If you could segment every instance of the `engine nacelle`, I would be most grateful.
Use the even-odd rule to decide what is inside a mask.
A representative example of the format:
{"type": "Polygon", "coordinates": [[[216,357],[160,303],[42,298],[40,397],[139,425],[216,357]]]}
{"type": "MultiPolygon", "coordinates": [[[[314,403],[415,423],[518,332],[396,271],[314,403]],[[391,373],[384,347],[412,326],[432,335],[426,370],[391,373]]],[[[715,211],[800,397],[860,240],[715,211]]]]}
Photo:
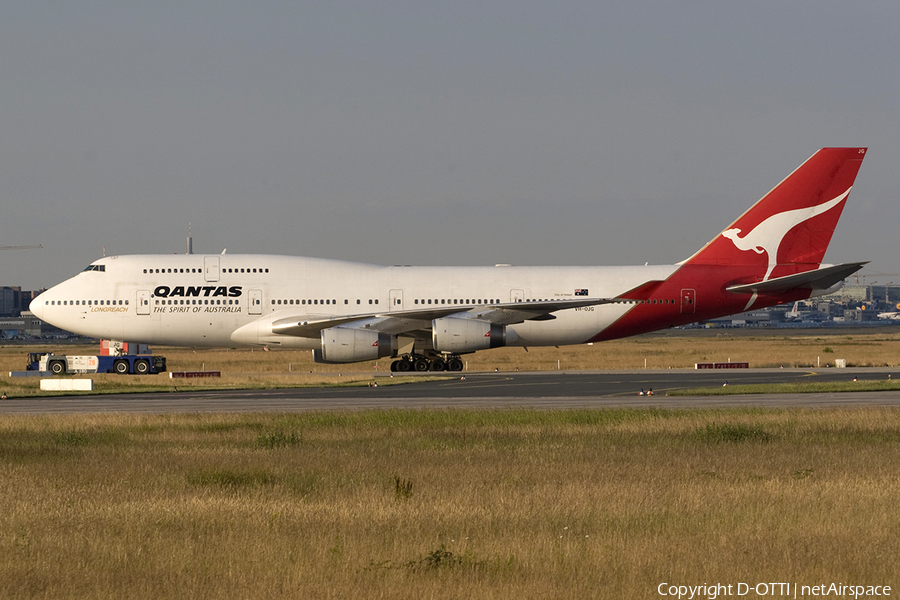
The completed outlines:
{"type": "Polygon", "coordinates": [[[516,335],[511,332],[507,332],[506,326],[479,320],[450,317],[445,317],[433,320],[432,324],[433,340],[433,349],[439,352],[463,353],[504,346],[508,343],[508,334],[516,335]]]}
{"type": "Polygon", "coordinates": [[[344,363],[365,361],[390,356],[396,351],[395,345],[396,337],[388,334],[368,330],[337,327],[321,330],[321,350],[314,350],[314,361],[320,363],[344,363]]]}

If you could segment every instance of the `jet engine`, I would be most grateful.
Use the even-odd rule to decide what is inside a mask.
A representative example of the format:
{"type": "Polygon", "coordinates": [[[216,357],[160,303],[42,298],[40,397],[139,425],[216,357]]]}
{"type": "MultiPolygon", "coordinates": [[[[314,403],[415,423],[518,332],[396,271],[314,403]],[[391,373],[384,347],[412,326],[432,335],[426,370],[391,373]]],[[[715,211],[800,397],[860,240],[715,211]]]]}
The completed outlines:
{"type": "Polygon", "coordinates": [[[437,352],[452,353],[463,353],[504,346],[517,337],[514,332],[508,332],[506,326],[475,319],[469,319],[450,317],[446,317],[433,320],[432,325],[433,347],[437,352]],[[514,335],[514,339],[507,338],[514,335]]]}
{"type": "Polygon", "coordinates": [[[388,334],[362,329],[335,327],[321,330],[321,350],[314,350],[314,361],[320,363],[345,363],[372,360],[393,355],[396,349],[396,337],[388,334]]]}

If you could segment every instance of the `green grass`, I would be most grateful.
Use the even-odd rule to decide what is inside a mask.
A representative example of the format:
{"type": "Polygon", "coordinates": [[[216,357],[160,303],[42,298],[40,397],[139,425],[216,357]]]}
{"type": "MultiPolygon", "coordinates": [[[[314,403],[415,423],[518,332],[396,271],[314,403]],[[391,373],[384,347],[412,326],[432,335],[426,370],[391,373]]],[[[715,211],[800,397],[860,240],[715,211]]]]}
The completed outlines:
{"type": "Polygon", "coordinates": [[[736,443],[752,441],[753,442],[767,442],[772,439],[772,435],[767,432],[762,426],[751,424],[733,424],[707,423],[704,428],[696,430],[696,435],[698,440],[708,443],[736,443]]]}

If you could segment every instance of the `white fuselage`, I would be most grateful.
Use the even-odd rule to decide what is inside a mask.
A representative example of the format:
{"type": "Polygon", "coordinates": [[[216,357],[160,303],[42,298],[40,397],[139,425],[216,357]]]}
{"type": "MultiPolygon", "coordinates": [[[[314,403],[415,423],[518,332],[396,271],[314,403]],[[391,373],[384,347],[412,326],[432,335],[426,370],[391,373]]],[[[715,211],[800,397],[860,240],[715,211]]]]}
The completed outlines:
{"type": "MultiPolygon", "coordinates": [[[[30,307],[38,317],[64,329],[90,337],[156,344],[214,347],[248,345],[317,348],[320,338],[274,335],[265,326],[284,318],[363,316],[454,305],[466,306],[499,303],[577,299],[578,295],[613,298],[646,281],[666,279],[678,266],[608,267],[436,267],[380,266],[335,260],[269,255],[141,255],[108,257],[95,261],[88,269],[39,295],[30,307]]],[[[531,321],[511,325],[517,345],[559,345],[583,343],[621,317],[633,306],[628,303],[615,303],[558,311],[553,320],[531,321]]]]}

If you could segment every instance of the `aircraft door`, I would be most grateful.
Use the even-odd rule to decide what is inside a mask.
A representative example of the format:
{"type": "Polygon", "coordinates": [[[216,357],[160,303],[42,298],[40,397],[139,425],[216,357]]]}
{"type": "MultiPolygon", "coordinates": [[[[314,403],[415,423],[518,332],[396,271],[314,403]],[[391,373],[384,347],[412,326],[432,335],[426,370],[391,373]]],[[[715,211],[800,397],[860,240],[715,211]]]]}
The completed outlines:
{"type": "Polygon", "coordinates": [[[262,291],[258,289],[251,289],[249,292],[249,315],[262,315],[262,291]]]}
{"type": "Polygon", "coordinates": [[[397,289],[391,289],[390,292],[390,311],[396,311],[403,310],[403,290],[397,289]]]}
{"type": "Polygon", "coordinates": [[[151,295],[149,290],[138,290],[136,296],[136,315],[150,315],[150,297],[151,295]]]}
{"type": "Polygon", "coordinates": [[[523,302],[525,298],[523,289],[511,289],[510,294],[510,302],[523,302]]]}
{"type": "Polygon", "coordinates": [[[696,311],[696,293],[694,289],[681,289],[681,314],[694,314],[696,311]]]}
{"type": "Polygon", "coordinates": [[[205,281],[210,282],[215,282],[219,280],[220,274],[219,256],[206,256],[204,259],[204,271],[205,281]]]}

